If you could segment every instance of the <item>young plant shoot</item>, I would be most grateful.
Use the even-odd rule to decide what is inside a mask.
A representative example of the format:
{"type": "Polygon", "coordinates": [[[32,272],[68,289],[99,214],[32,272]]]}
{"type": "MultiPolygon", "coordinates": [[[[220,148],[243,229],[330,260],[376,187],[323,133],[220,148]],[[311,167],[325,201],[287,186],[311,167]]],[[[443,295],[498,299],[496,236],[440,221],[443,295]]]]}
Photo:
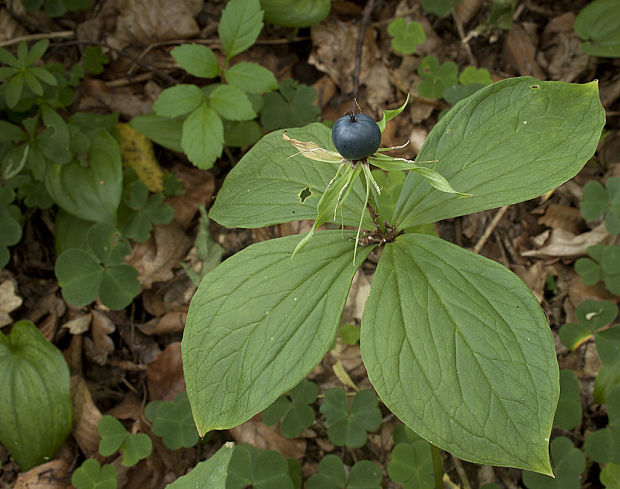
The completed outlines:
{"type": "MultiPolygon", "coordinates": [[[[596,83],[542,82],[530,77],[519,77],[490,84],[455,104],[430,132],[415,161],[387,156],[388,148],[378,148],[373,119],[360,114],[346,115],[332,130],[319,123],[267,134],[240,160],[226,178],[209,216],[225,227],[255,228],[303,219],[314,219],[312,230],[305,237],[291,236],[255,243],[227,259],[205,276],[190,305],[182,344],[183,366],[191,408],[200,436],[214,429],[227,429],[243,423],[294,388],[321,361],[335,339],[353,276],[371,251],[382,248],[361,322],[360,349],[369,379],[382,402],[411,429],[434,446],[475,463],[521,468],[550,475],[549,440],[559,394],[559,373],[552,333],[536,297],[516,275],[500,264],[416,229],[434,222],[536,198],[574,177],[594,153],[605,121],[596,83]],[[408,173],[403,185],[393,192],[377,184],[379,171],[408,173]],[[325,222],[354,230],[317,230],[325,222]]],[[[377,126],[382,133],[386,123],[404,109],[385,111],[377,126]]]]}

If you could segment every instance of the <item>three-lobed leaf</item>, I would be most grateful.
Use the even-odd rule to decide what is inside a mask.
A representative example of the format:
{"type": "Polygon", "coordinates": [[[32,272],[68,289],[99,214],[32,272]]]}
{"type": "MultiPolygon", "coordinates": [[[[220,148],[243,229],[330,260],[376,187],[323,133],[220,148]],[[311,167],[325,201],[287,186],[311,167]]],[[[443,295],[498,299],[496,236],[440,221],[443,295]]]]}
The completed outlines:
{"type": "Polygon", "coordinates": [[[146,415],[153,423],[152,430],[155,435],[162,437],[164,444],[171,450],[176,450],[183,447],[192,447],[198,443],[199,437],[194,423],[188,398],[186,392],[182,392],[172,401],[154,401],[148,404],[145,411],[146,415]]]}
{"type": "Polygon", "coordinates": [[[607,394],[605,402],[608,410],[609,425],[605,428],[596,431],[590,434],[586,439],[584,445],[586,454],[593,460],[601,464],[612,462],[620,465],[620,387],[616,387],[607,394]]]}
{"type": "Polygon", "coordinates": [[[280,430],[282,434],[285,438],[294,438],[300,435],[303,430],[313,424],[315,418],[314,411],[309,405],[314,402],[319,392],[317,385],[313,382],[305,379],[287,394],[289,396],[283,396],[265,410],[262,418],[264,423],[269,426],[274,425],[281,421],[280,430]]]}
{"type": "Polygon", "coordinates": [[[391,45],[393,50],[398,53],[407,54],[413,54],[416,50],[416,46],[422,43],[427,39],[421,24],[415,21],[408,22],[403,18],[395,18],[388,26],[388,34],[392,36],[391,45]]]}
{"type": "Polygon", "coordinates": [[[579,489],[581,486],[579,475],[586,469],[586,459],[582,452],[566,437],[557,437],[550,443],[551,458],[552,456],[555,477],[551,477],[543,474],[526,471],[523,472],[523,482],[528,489],[579,489]]]}
{"type": "Polygon", "coordinates": [[[392,451],[391,458],[387,468],[389,477],[395,482],[402,484],[404,489],[433,489],[435,485],[434,480],[433,465],[430,445],[424,440],[416,440],[418,441],[407,443],[405,442],[397,444],[392,451]]]}
{"type": "Polygon", "coordinates": [[[97,460],[91,458],[84,461],[81,466],[74,471],[71,477],[71,484],[77,489],[117,489],[117,484],[116,471],[112,465],[108,464],[101,466],[97,460]]]}

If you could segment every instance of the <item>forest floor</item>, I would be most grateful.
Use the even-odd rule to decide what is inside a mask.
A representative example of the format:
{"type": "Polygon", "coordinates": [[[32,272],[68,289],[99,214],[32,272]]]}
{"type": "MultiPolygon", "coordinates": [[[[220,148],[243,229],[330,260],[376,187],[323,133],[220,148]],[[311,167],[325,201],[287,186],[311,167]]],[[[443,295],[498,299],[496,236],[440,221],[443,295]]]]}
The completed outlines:
{"type": "MultiPolygon", "coordinates": [[[[619,300],[601,284],[586,287],[572,266],[591,244],[614,243],[600,222],[586,223],[579,210],[585,183],[620,175],[620,60],[592,57],[580,51],[581,42],[573,30],[573,20],[588,1],[517,1],[506,17],[489,21],[490,5],[482,0],[462,0],[451,15],[442,18],[424,13],[418,0],[351,1],[333,0],[331,14],[320,24],[297,30],[265,24],[257,43],[237,59],[257,62],[270,69],[280,81],[289,78],[314,87],[321,120],[335,120],[351,109],[354,92],[362,110],[378,119],[382,109],[398,107],[410,92],[413,96],[406,110],[388,124],[381,146],[395,146],[411,141],[399,154],[413,159],[448,102],[417,96],[419,61],[428,55],[456,63],[460,70],[470,65],[488,70],[493,81],[530,74],[538,79],[582,83],[598,79],[602,104],[607,112],[606,136],[594,157],[577,176],[548,195],[523,203],[439,222],[435,229],[441,237],[505,265],[526,283],[543,307],[554,335],[560,368],[572,370],[580,380],[583,420],[575,430],[560,432],[580,445],[587,433],[606,424],[606,410],[593,401],[593,385],[601,363],[592,340],[571,353],[558,339],[559,326],[575,320],[575,307],[587,298],[619,300]],[[394,54],[386,26],[397,17],[420,22],[427,38],[411,56],[394,54]],[[362,57],[355,56],[362,23],[364,27],[362,57]]],[[[54,273],[53,210],[28,210],[21,243],[12,249],[12,259],[0,276],[0,301],[0,315],[32,320],[43,334],[62,351],[71,369],[73,403],[77,421],[72,435],[51,462],[23,474],[0,445],[0,488],[70,488],[70,475],[88,456],[116,467],[119,488],[162,488],[213,454],[225,441],[249,443],[263,449],[272,449],[301,462],[303,480],[314,474],[323,455],[334,452],[348,464],[366,458],[382,466],[384,488],[401,487],[386,476],[393,443],[391,434],[398,420],[384,408],[381,429],[370,434],[368,444],[359,450],[342,449],[330,443],[315,404],[316,422],[295,439],[285,439],[276,427],[266,427],[257,417],[234,429],[212,433],[209,439],[189,448],[170,450],[152,433],[143,409],[149,401],[174,399],[184,388],[180,345],[187,309],[195,288],[180,262],[195,263],[200,204],[210,208],[226,175],[249,148],[227,148],[211,170],[199,171],[181,154],[156,146],[154,150],[161,168],[175,173],[185,186],[185,195],[167,198],[176,213],[173,223],[157,227],[149,241],[134,245],[127,262],[138,268],[142,290],[130,307],[113,312],[97,303],[79,309],[64,302],[54,273]],[[130,431],[148,433],[154,443],[151,455],[131,468],[120,466],[121,455],[104,457],[97,453],[99,438],[96,426],[103,413],[118,417],[130,431]]],[[[44,61],[59,61],[70,68],[89,44],[102,46],[111,58],[101,74],[82,81],[76,101],[66,114],[84,110],[102,114],[118,111],[122,123],[149,111],[159,92],[175,84],[197,82],[175,63],[169,51],[180,44],[201,41],[220,53],[216,29],[225,1],[96,0],[89,9],[52,19],[41,13],[25,13],[17,0],[0,7],[0,45],[14,51],[17,40],[50,37],[51,44],[44,61]]],[[[443,453],[443,461],[450,488],[477,488],[491,481],[506,489],[523,487],[520,470],[472,465],[443,453]]],[[[334,365],[342,366],[356,387],[370,388],[358,346],[338,343],[309,376],[322,391],[342,384],[343,376],[334,372],[334,365]]],[[[308,230],[308,223],[293,223],[251,230],[226,229],[212,222],[209,228],[212,240],[223,248],[223,260],[255,242],[308,230]]],[[[377,261],[370,258],[355,278],[341,323],[359,324],[377,261]]],[[[596,470],[582,476],[582,488],[601,487],[596,470]]]]}

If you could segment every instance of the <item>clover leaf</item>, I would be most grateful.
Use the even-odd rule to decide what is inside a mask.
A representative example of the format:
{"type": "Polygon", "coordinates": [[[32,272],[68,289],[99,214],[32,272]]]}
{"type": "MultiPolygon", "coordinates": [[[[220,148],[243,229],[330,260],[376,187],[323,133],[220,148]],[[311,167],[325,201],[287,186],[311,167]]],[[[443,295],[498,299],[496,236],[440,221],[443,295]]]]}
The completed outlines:
{"type": "Polygon", "coordinates": [[[140,290],[140,284],[137,279],[138,273],[136,269],[124,263],[124,258],[131,250],[129,243],[121,238],[120,233],[111,225],[100,223],[92,226],[88,231],[87,236],[89,251],[74,248],[63,251],[58,258],[55,265],[55,273],[61,287],[63,298],[72,305],[81,306],[88,304],[98,297],[105,306],[115,310],[122,309],[131,303],[140,290]]]}
{"type": "Polygon", "coordinates": [[[432,489],[434,486],[434,476],[432,458],[430,446],[428,442],[420,437],[410,429],[404,425],[397,425],[394,430],[393,435],[395,446],[392,452],[390,461],[388,465],[388,475],[395,482],[402,484],[404,489],[432,489]]]}
{"type": "Polygon", "coordinates": [[[299,84],[291,78],[283,80],[280,84],[279,92],[270,92],[264,95],[264,106],[261,112],[261,125],[269,131],[285,127],[289,128],[302,126],[310,122],[316,121],[320,113],[320,108],[313,103],[316,98],[316,88],[303,84],[299,84]]]}
{"type": "Polygon", "coordinates": [[[359,461],[352,467],[347,477],[344,465],[340,458],[334,455],[327,455],[319,462],[318,472],[307,480],[305,489],[380,489],[381,485],[382,477],[381,469],[375,464],[366,460],[359,461]]]}
{"type": "Polygon", "coordinates": [[[105,64],[109,63],[110,59],[108,54],[102,52],[101,47],[97,46],[87,46],[84,51],[83,64],[84,68],[94,74],[100,74],[103,72],[105,64]]]}
{"type": "Polygon", "coordinates": [[[587,455],[593,460],[601,464],[609,462],[620,464],[620,387],[616,387],[607,395],[606,400],[609,421],[609,425],[605,428],[594,432],[585,439],[584,447],[587,455]]]}
{"type": "Polygon", "coordinates": [[[146,417],[152,421],[152,430],[155,435],[162,437],[165,446],[171,450],[176,450],[183,447],[191,447],[197,444],[199,437],[194,423],[188,398],[185,391],[177,395],[173,401],[153,401],[147,404],[145,411],[146,417]]]}
{"type": "Polygon", "coordinates": [[[71,477],[71,484],[77,489],[116,489],[117,485],[116,472],[113,466],[109,464],[105,464],[100,466],[99,462],[94,459],[87,459],[81,466],[74,471],[71,477]]]}
{"type": "Polygon", "coordinates": [[[332,388],[327,391],[319,411],[326,416],[327,431],[329,440],[334,444],[340,446],[346,446],[350,448],[359,448],[366,443],[368,431],[373,431],[379,428],[381,423],[381,415],[376,396],[372,390],[362,390],[356,393],[349,409],[346,394],[342,388],[332,388]]]}
{"type": "Polygon", "coordinates": [[[588,247],[587,252],[589,258],[583,257],[578,259],[575,263],[575,270],[580,276],[583,282],[587,285],[595,285],[599,280],[603,280],[608,290],[615,294],[620,294],[620,246],[614,245],[607,246],[599,244],[588,247]]]}
{"type": "Polygon", "coordinates": [[[391,45],[394,52],[407,55],[415,53],[417,45],[422,43],[427,39],[421,24],[415,21],[408,22],[403,18],[395,18],[388,26],[388,34],[392,36],[391,45]]]}
{"type": "Polygon", "coordinates": [[[606,180],[605,187],[597,181],[593,180],[584,185],[582,203],[580,209],[583,218],[587,221],[595,221],[605,214],[605,226],[610,234],[616,234],[620,233],[620,177],[612,177],[606,180]]]}
{"type": "Polygon", "coordinates": [[[256,489],[294,489],[295,485],[289,471],[290,465],[281,453],[274,451],[262,451],[250,445],[242,444],[235,447],[228,466],[228,476],[226,482],[226,489],[241,489],[250,486],[256,489]]]}
{"type": "Polygon", "coordinates": [[[285,438],[294,438],[300,435],[302,431],[313,424],[315,417],[314,410],[308,405],[315,401],[319,391],[317,385],[313,382],[305,379],[287,394],[287,396],[282,396],[277,400],[263,412],[263,421],[266,425],[271,426],[276,424],[281,420],[280,431],[285,438]]]}
{"type": "Polygon", "coordinates": [[[580,393],[579,382],[575,373],[567,369],[560,370],[560,395],[554,419],[554,425],[566,430],[571,430],[577,426],[580,422],[582,417],[582,410],[580,400],[580,393]]]}
{"type": "Polygon", "coordinates": [[[349,345],[356,345],[360,338],[360,329],[358,326],[351,324],[343,324],[340,329],[340,335],[343,343],[349,345]]]}
{"type": "Polygon", "coordinates": [[[600,477],[600,482],[608,489],[620,489],[620,465],[612,463],[608,463],[601,472],[600,477]]]}
{"type": "Polygon", "coordinates": [[[10,254],[8,247],[16,244],[21,240],[22,234],[22,227],[18,220],[21,216],[21,212],[17,206],[11,204],[14,198],[14,192],[6,186],[0,186],[0,228],[2,231],[0,234],[0,270],[10,261],[10,254]]]}
{"type": "Polygon", "coordinates": [[[524,470],[522,476],[523,482],[528,489],[579,489],[581,486],[579,475],[586,469],[586,459],[582,452],[574,446],[570,439],[563,437],[557,437],[550,444],[551,457],[553,462],[553,472],[556,478],[524,470]]]}
{"type": "Polygon", "coordinates": [[[130,210],[124,213],[122,228],[123,235],[137,242],[143,242],[149,239],[151,230],[153,225],[168,224],[174,217],[174,212],[171,206],[163,203],[164,194],[160,192],[154,194],[149,197],[149,192],[145,183],[140,180],[135,180],[128,186],[125,196],[125,203],[130,210]]]}
{"type": "Polygon", "coordinates": [[[445,62],[440,65],[438,59],[434,56],[427,56],[421,62],[418,68],[418,74],[422,77],[423,81],[418,85],[418,91],[421,96],[428,98],[441,98],[445,90],[452,85],[456,85],[458,81],[458,66],[452,61],[445,62]]]}
{"type": "Polygon", "coordinates": [[[141,460],[149,456],[152,450],[152,443],[148,435],[142,433],[130,434],[118,420],[112,416],[108,415],[104,415],[100,420],[98,424],[98,431],[101,438],[99,445],[99,453],[104,456],[108,456],[120,449],[124,456],[122,466],[133,466],[141,460]]]}

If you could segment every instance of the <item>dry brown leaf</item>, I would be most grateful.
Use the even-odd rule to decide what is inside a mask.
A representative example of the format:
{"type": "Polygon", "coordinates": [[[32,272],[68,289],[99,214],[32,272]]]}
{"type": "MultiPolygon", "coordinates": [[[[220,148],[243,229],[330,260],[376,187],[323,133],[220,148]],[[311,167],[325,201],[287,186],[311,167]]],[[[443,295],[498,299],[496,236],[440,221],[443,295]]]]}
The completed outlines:
{"type": "Polygon", "coordinates": [[[558,204],[550,204],[546,209],[545,214],[538,219],[538,223],[542,224],[554,229],[562,229],[573,234],[579,234],[585,227],[585,222],[580,212],[577,208],[558,204]]]}
{"type": "Polygon", "coordinates": [[[577,305],[581,302],[587,299],[602,300],[610,300],[616,302],[618,301],[618,296],[613,295],[610,293],[602,282],[590,286],[584,284],[580,277],[572,268],[567,271],[569,275],[567,280],[568,284],[568,295],[574,309],[577,305]]]}
{"type": "Polygon", "coordinates": [[[541,48],[547,63],[546,69],[549,74],[550,79],[568,82],[576,80],[587,68],[589,57],[587,53],[583,52],[581,48],[582,40],[578,37],[573,28],[575,17],[575,13],[571,12],[566,13],[554,18],[546,25],[541,38],[541,48]]]}
{"type": "Polygon", "coordinates": [[[370,291],[370,277],[366,275],[360,268],[355,275],[351,285],[350,291],[341,316],[341,323],[360,323],[364,309],[366,301],[370,291]]]}
{"type": "Polygon", "coordinates": [[[16,293],[17,285],[12,276],[8,276],[0,284],[0,327],[2,327],[12,323],[10,313],[20,307],[23,301],[16,293]]]}
{"type": "Polygon", "coordinates": [[[160,317],[154,318],[143,324],[137,325],[141,332],[147,335],[153,335],[171,333],[180,332],[184,329],[187,312],[173,311],[166,314],[160,317]]]}
{"type": "Polygon", "coordinates": [[[171,2],[164,0],[123,0],[119,2],[120,11],[114,36],[115,40],[122,46],[137,44],[148,45],[158,41],[190,38],[198,35],[200,31],[199,27],[195,20],[192,10],[192,4],[182,0],[171,2]]]}
{"type": "Polygon", "coordinates": [[[355,383],[351,378],[339,359],[334,363],[333,368],[334,373],[343,385],[350,387],[355,391],[359,391],[359,389],[355,383]]]}
{"type": "Polygon", "coordinates": [[[454,5],[454,13],[460,22],[465,25],[473,18],[484,4],[484,0],[461,0],[454,5]]]}
{"type": "Polygon", "coordinates": [[[181,342],[174,342],[169,345],[156,359],[147,365],[147,383],[151,401],[156,400],[172,400],[179,394],[185,390],[185,383],[183,375],[181,356],[181,342]]]}
{"type": "Polygon", "coordinates": [[[126,259],[126,263],[136,268],[139,273],[138,279],[142,284],[143,288],[148,289],[156,282],[163,282],[169,280],[173,277],[173,269],[178,267],[192,243],[181,227],[175,220],[166,225],[155,226],[152,237],[147,241],[134,246],[130,254],[126,259]]]}
{"type": "Polygon", "coordinates": [[[69,330],[72,335],[78,335],[84,333],[89,330],[90,325],[92,317],[91,313],[80,315],[64,323],[61,327],[69,330]]]}
{"type": "Polygon", "coordinates": [[[192,222],[200,204],[207,205],[212,199],[215,186],[213,174],[211,172],[188,167],[181,165],[177,165],[172,170],[174,174],[183,184],[185,191],[184,195],[170,197],[165,201],[173,207],[176,221],[180,224],[183,229],[187,229],[192,222]]]}
{"type": "Polygon", "coordinates": [[[277,450],[283,455],[288,458],[294,458],[299,460],[304,456],[306,448],[306,440],[301,438],[293,439],[287,439],[282,436],[278,426],[267,427],[262,421],[253,419],[228,431],[230,434],[238,443],[247,443],[263,450],[277,450]]]}
{"type": "Polygon", "coordinates": [[[114,351],[114,342],[108,335],[115,331],[115,326],[111,319],[104,313],[97,310],[90,311],[92,315],[91,332],[91,338],[86,337],[84,344],[85,352],[88,358],[101,365],[105,364],[109,355],[114,351]]]}
{"type": "Polygon", "coordinates": [[[539,302],[542,302],[544,295],[544,290],[547,274],[545,267],[542,261],[538,261],[529,267],[518,265],[511,267],[512,271],[522,279],[523,281],[533,293],[539,302]]]}
{"type": "Polygon", "coordinates": [[[102,415],[94,403],[86,382],[82,377],[76,376],[71,377],[71,396],[73,405],[74,419],[74,425],[72,434],[81,450],[87,458],[97,453],[100,437],[97,428],[102,415]]]}
{"type": "Polygon", "coordinates": [[[19,475],[12,489],[65,489],[70,487],[69,480],[69,463],[63,459],[56,459],[49,462],[34,467],[28,471],[19,475]]]}
{"type": "Polygon", "coordinates": [[[46,339],[53,342],[58,326],[58,319],[63,316],[66,310],[66,304],[56,293],[58,289],[57,283],[54,286],[49,288],[41,299],[37,301],[35,308],[28,313],[27,319],[38,325],[37,326],[46,339]]]}
{"type": "Polygon", "coordinates": [[[589,246],[602,243],[610,239],[604,224],[600,224],[591,231],[577,235],[561,229],[555,229],[551,231],[550,237],[542,248],[534,250],[525,251],[521,253],[522,256],[531,257],[551,257],[574,258],[584,256],[589,246]]]}
{"type": "Polygon", "coordinates": [[[144,408],[141,400],[136,397],[132,392],[123,397],[122,401],[106,412],[108,414],[118,419],[123,420],[131,419],[141,422],[144,416],[144,408]]]}
{"type": "Polygon", "coordinates": [[[186,312],[190,301],[196,289],[190,279],[181,271],[174,279],[166,282],[156,284],[153,288],[146,290],[142,295],[142,299],[145,310],[152,315],[158,317],[170,312],[186,312]]]}
{"type": "Polygon", "coordinates": [[[529,32],[520,24],[514,24],[504,39],[504,44],[503,49],[506,62],[512,66],[516,74],[521,75],[530,75],[540,79],[545,79],[546,75],[539,65],[535,58],[537,49],[534,36],[529,32]]]}
{"type": "Polygon", "coordinates": [[[23,36],[28,34],[28,31],[22,27],[22,25],[12,16],[7,12],[6,8],[2,7],[0,10],[0,41],[5,41],[13,39],[17,37],[23,36]]]}

